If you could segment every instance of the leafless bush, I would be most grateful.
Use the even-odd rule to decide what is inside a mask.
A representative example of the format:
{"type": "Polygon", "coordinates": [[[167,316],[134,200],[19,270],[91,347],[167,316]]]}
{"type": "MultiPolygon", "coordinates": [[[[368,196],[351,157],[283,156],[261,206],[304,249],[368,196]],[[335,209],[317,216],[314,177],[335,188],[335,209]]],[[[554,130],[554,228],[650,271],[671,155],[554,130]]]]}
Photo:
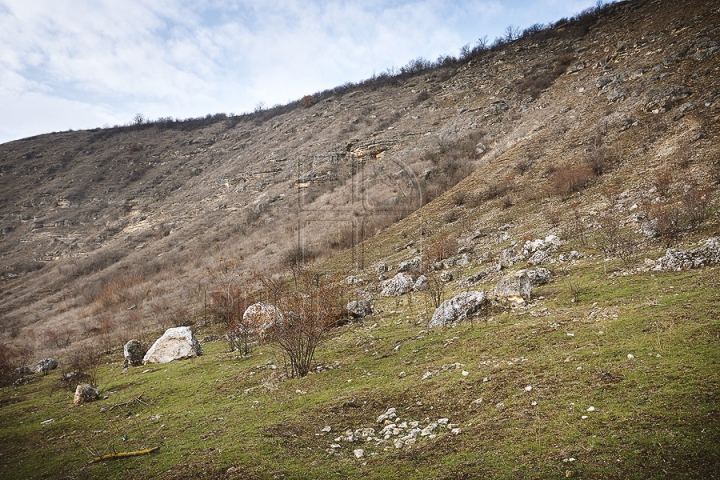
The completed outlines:
{"type": "Polygon", "coordinates": [[[301,100],[301,104],[303,108],[308,108],[314,105],[315,105],[316,101],[314,97],[311,95],[304,95],[301,100]]]}
{"type": "Polygon", "coordinates": [[[562,196],[566,197],[583,189],[594,177],[594,173],[591,168],[584,166],[577,166],[567,165],[560,168],[553,173],[552,186],[556,192],[562,196]]]}
{"type": "Polygon", "coordinates": [[[65,348],[71,344],[73,336],[77,333],[76,330],[68,326],[62,326],[58,327],[47,327],[45,330],[46,344],[50,347],[60,349],[65,348]]]}
{"type": "Polygon", "coordinates": [[[571,239],[575,239],[577,241],[583,246],[587,246],[587,226],[585,223],[579,210],[579,204],[577,203],[572,206],[572,210],[570,214],[564,229],[564,236],[571,239]]]}
{"type": "Polygon", "coordinates": [[[423,273],[427,279],[424,289],[422,290],[422,294],[426,296],[433,308],[436,309],[441,305],[444,300],[446,282],[441,281],[439,273],[429,270],[427,270],[423,273]]]}
{"type": "Polygon", "coordinates": [[[708,216],[711,198],[711,190],[706,188],[700,188],[696,185],[690,185],[683,194],[682,199],[682,214],[691,229],[697,228],[708,216]]]}
{"type": "Polygon", "coordinates": [[[505,195],[514,188],[514,182],[512,177],[508,176],[503,179],[498,181],[494,181],[488,184],[483,196],[484,200],[491,200],[505,195]]]}
{"type": "Polygon", "coordinates": [[[457,250],[458,246],[457,239],[446,232],[442,231],[434,236],[426,243],[424,251],[429,263],[433,263],[438,262],[454,254],[457,250]]]}
{"type": "Polygon", "coordinates": [[[667,197],[673,182],[673,176],[671,170],[667,168],[665,168],[657,173],[653,181],[653,185],[656,189],[658,194],[664,197],[667,197]]]}
{"type": "Polygon", "coordinates": [[[30,350],[26,348],[16,348],[0,342],[0,388],[10,386],[22,376],[21,368],[27,365],[30,354],[30,350]]]}
{"type": "Polygon", "coordinates": [[[648,207],[648,216],[653,223],[665,246],[670,247],[675,243],[681,231],[680,218],[681,218],[680,209],[675,205],[667,203],[657,203],[648,207]]]}
{"type": "Polygon", "coordinates": [[[60,381],[64,386],[70,390],[75,390],[76,386],[83,383],[87,383],[97,388],[98,383],[98,373],[99,367],[102,361],[102,354],[99,350],[92,346],[83,344],[82,346],[69,353],[67,360],[62,362],[62,366],[60,381]]]}
{"type": "Polygon", "coordinates": [[[636,250],[637,246],[637,241],[632,233],[625,230],[617,216],[610,213],[600,216],[600,223],[601,227],[599,231],[595,236],[595,245],[597,249],[603,252],[606,257],[619,257],[627,267],[630,261],[636,250]]]}
{"type": "Polygon", "coordinates": [[[346,318],[346,300],[344,283],[336,275],[328,276],[304,268],[297,271],[296,282],[297,288],[282,295],[276,305],[283,313],[283,318],[276,321],[270,333],[282,352],[291,377],[304,377],[309,373],[316,349],[322,342],[330,330],[346,318]]]}
{"type": "Polygon", "coordinates": [[[129,145],[128,150],[130,152],[136,152],[141,150],[142,148],[143,147],[139,144],[134,142],[129,145]]]}

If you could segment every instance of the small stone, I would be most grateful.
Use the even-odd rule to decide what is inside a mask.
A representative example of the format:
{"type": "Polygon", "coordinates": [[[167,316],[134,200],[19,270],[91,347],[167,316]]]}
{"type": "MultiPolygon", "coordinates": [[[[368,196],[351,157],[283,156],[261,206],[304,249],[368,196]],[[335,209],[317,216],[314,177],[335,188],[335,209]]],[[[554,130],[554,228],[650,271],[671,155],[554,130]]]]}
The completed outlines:
{"type": "Polygon", "coordinates": [[[629,359],[633,359],[635,358],[633,354],[628,354],[627,357],[629,359]]]}
{"type": "Polygon", "coordinates": [[[532,391],[532,386],[529,386],[529,385],[525,387],[525,391],[529,392],[532,391]]]}
{"type": "Polygon", "coordinates": [[[331,432],[331,430],[332,430],[330,426],[326,426],[320,431],[327,433],[327,432],[331,432]]]}
{"type": "Polygon", "coordinates": [[[595,411],[595,407],[594,406],[590,406],[587,410],[588,412],[592,412],[595,411]]]}
{"type": "Polygon", "coordinates": [[[364,457],[364,450],[362,449],[356,449],[352,451],[357,459],[364,457]]]}
{"type": "Polygon", "coordinates": [[[586,415],[584,415],[580,418],[582,419],[586,419],[589,417],[586,415]]]}
{"type": "Polygon", "coordinates": [[[428,371],[423,375],[422,379],[424,380],[428,378],[432,377],[432,372],[428,371]]]}
{"type": "Polygon", "coordinates": [[[453,428],[451,431],[451,433],[455,435],[459,435],[460,434],[462,430],[459,428],[453,428]]]}

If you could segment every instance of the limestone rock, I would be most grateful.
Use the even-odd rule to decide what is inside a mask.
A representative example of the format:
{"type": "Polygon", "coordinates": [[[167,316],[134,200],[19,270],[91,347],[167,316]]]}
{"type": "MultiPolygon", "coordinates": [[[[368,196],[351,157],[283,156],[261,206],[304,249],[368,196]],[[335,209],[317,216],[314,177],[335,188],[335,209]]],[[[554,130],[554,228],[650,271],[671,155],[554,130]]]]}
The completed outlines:
{"type": "Polygon", "coordinates": [[[411,291],[415,283],[410,275],[403,273],[398,273],[391,279],[387,280],[382,284],[383,288],[381,292],[382,296],[390,297],[399,296],[411,291]]]}
{"type": "Polygon", "coordinates": [[[57,369],[58,363],[55,359],[51,358],[46,358],[41,360],[37,363],[35,368],[35,372],[40,373],[47,374],[51,370],[57,369]]]}
{"type": "Polygon", "coordinates": [[[76,405],[87,403],[98,400],[99,398],[99,391],[90,384],[82,384],[77,386],[74,397],[73,403],[76,405]]]}
{"type": "Polygon", "coordinates": [[[259,302],[249,306],[243,314],[243,323],[248,330],[250,334],[262,339],[266,336],[268,332],[278,321],[282,321],[283,315],[275,306],[259,302]]]}
{"type": "Polygon", "coordinates": [[[177,327],[168,329],[152,346],[148,351],[143,359],[143,364],[154,363],[166,363],[177,360],[195,357],[203,354],[202,348],[193,333],[190,327],[185,326],[183,327],[177,327]]]}
{"type": "Polygon", "coordinates": [[[413,289],[416,291],[422,291],[428,288],[428,280],[426,276],[424,275],[420,275],[415,282],[413,289]]]}
{"type": "Polygon", "coordinates": [[[550,255],[546,252],[542,250],[537,250],[528,260],[529,265],[539,265],[550,261],[550,255]]]}
{"type": "Polygon", "coordinates": [[[370,301],[366,300],[355,300],[348,303],[346,307],[349,315],[354,318],[359,319],[363,318],[368,315],[372,314],[372,305],[370,301]]]}
{"type": "Polygon", "coordinates": [[[720,264],[720,237],[714,237],[708,239],[703,246],[695,249],[684,250],[668,249],[663,257],[659,258],[652,270],[662,271],[666,270],[677,271],[688,269],[720,264]]]}
{"type": "Polygon", "coordinates": [[[421,257],[417,256],[411,260],[405,261],[400,263],[397,268],[397,272],[406,272],[412,270],[417,269],[421,267],[422,261],[421,257]]]}
{"type": "Polygon", "coordinates": [[[532,285],[530,278],[525,270],[521,270],[505,276],[495,287],[495,294],[496,298],[500,303],[522,305],[530,301],[531,297],[532,285]]]}
{"type": "Polygon", "coordinates": [[[132,366],[138,366],[142,365],[144,356],[147,352],[141,341],[133,339],[127,342],[124,346],[124,355],[127,365],[132,366]]]}
{"type": "Polygon", "coordinates": [[[436,309],[428,326],[433,327],[446,325],[465,320],[470,316],[479,311],[488,301],[484,291],[472,291],[461,293],[451,299],[444,302],[436,309]]]}
{"type": "Polygon", "coordinates": [[[546,284],[548,283],[551,275],[549,270],[545,268],[538,268],[536,269],[527,270],[526,272],[530,280],[532,286],[534,287],[546,284]]]}

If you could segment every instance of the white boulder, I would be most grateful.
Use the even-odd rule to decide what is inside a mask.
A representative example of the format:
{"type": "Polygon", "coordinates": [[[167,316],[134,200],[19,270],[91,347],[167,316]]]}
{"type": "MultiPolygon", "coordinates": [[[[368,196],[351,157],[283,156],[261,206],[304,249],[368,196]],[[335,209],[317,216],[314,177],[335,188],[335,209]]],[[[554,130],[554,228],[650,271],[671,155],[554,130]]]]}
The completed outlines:
{"type": "Polygon", "coordinates": [[[176,360],[191,358],[202,355],[203,351],[198,341],[189,326],[169,328],[152,346],[147,352],[143,359],[143,364],[154,363],[167,363],[176,360]]]}

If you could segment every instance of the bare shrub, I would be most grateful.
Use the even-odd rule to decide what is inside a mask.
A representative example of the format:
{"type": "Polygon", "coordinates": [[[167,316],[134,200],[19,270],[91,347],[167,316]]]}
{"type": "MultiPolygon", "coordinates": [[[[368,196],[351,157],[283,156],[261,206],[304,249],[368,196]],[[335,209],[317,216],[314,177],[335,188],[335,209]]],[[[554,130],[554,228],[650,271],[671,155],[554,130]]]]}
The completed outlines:
{"type": "Polygon", "coordinates": [[[70,390],[75,390],[76,386],[80,384],[87,383],[97,388],[98,383],[98,372],[102,359],[102,353],[94,347],[89,345],[84,344],[69,353],[67,360],[63,364],[60,381],[63,385],[70,390]]]}
{"type": "Polygon", "coordinates": [[[633,235],[624,229],[621,222],[617,216],[610,213],[606,213],[600,217],[599,221],[601,226],[600,230],[595,236],[595,245],[597,249],[603,252],[606,257],[617,257],[621,259],[626,266],[630,266],[630,261],[637,248],[637,241],[633,235]]]}
{"type": "Polygon", "coordinates": [[[488,184],[483,196],[485,200],[491,200],[503,196],[513,189],[514,183],[513,178],[509,176],[499,181],[495,181],[488,184]]]}
{"type": "Polygon", "coordinates": [[[315,98],[311,95],[304,95],[301,100],[301,104],[303,108],[308,108],[316,104],[316,102],[315,98]]]}
{"type": "MultiPolygon", "coordinates": [[[[284,253],[281,260],[281,264],[285,266],[289,266],[310,263],[317,257],[317,252],[310,248],[302,245],[296,245],[284,253]]],[[[341,248],[342,242],[336,244],[338,248],[341,248]]],[[[347,242],[347,237],[344,238],[347,242]]]]}
{"type": "Polygon", "coordinates": [[[672,246],[676,241],[681,231],[680,220],[680,210],[677,206],[665,203],[659,203],[651,206],[648,210],[649,217],[654,223],[658,233],[667,247],[672,246]]]}
{"type": "Polygon", "coordinates": [[[30,354],[30,350],[26,348],[16,348],[0,342],[0,388],[10,386],[22,376],[22,371],[18,370],[26,365],[30,354]]]}
{"type": "Polygon", "coordinates": [[[438,262],[454,254],[457,250],[458,246],[457,239],[444,231],[437,234],[426,243],[424,251],[429,263],[433,263],[438,262]]]}
{"type": "Polygon", "coordinates": [[[69,326],[62,326],[58,327],[48,327],[45,329],[46,345],[59,349],[65,348],[71,344],[73,336],[78,332],[69,326]]]}
{"type": "Polygon", "coordinates": [[[422,292],[427,298],[434,309],[438,309],[444,300],[446,282],[441,281],[439,273],[429,270],[427,270],[423,273],[427,279],[425,286],[422,292]]]}
{"type": "Polygon", "coordinates": [[[667,168],[665,168],[657,173],[652,183],[652,184],[656,189],[658,194],[664,197],[667,197],[673,182],[673,176],[671,170],[667,168]]]}
{"type": "Polygon", "coordinates": [[[579,210],[579,203],[575,203],[573,206],[563,232],[565,237],[576,240],[583,246],[587,246],[587,226],[585,223],[579,210]]]}
{"type": "Polygon", "coordinates": [[[515,169],[521,176],[529,170],[532,166],[534,162],[532,160],[528,158],[524,158],[524,159],[519,160],[515,163],[514,167],[515,169]]]}
{"type": "Polygon", "coordinates": [[[706,188],[700,188],[694,184],[685,190],[682,196],[682,214],[690,229],[696,228],[708,217],[711,198],[711,190],[706,188]]]}
{"type": "Polygon", "coordinates": [[[297,273],[295,290],[286,292],[281,298],[278,306],[283,313],[283,318],[276,321],[271,332],[271,336],[281,350],[291,377],[304,377],[309,373],[316,349],[322,342],[330,330],[346,319],[346,299],[344,282],[336,275],[325,275],[302,268],[297,273]]]}
{"type": "Polygon", "coordinates": [[[562,196],[566,197],[583,189],[594,177],[594,173],[591,168],[584,166],[579,166],[565,165],[554,172],[552,179],[552,186],[556,192],[562,196]]]}

